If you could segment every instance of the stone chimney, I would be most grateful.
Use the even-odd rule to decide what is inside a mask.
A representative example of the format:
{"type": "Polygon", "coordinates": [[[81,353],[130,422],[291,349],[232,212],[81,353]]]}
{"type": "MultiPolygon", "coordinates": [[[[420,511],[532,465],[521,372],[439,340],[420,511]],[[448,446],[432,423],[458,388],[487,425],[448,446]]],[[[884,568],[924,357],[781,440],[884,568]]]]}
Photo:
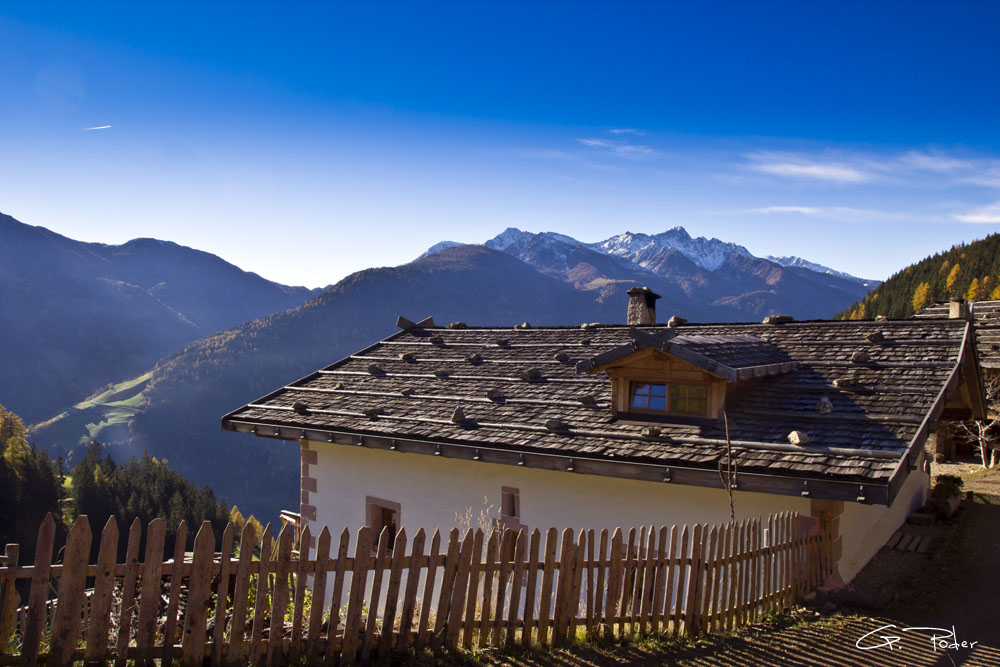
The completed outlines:
{"type": "Polygon", "coordinates": [[[637,287],[628,290],[629,302],[627,312],[627,325],[651,325],[656,324],[655,301],[661,297],[647,287],[637,287]]]}
{"type": "Polygon", "coordinates": [[[969,304],[964,299],[958,298],[951,298],[949,302],[949,319],[969,319],[969,304]]]}

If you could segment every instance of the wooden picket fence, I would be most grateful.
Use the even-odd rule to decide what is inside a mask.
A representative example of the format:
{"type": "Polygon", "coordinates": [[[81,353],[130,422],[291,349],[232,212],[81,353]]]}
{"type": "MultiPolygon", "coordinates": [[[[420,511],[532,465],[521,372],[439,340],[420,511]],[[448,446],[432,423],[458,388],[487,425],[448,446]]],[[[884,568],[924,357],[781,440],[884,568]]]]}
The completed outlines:
{"type": "MultiPolygon", "coordinates": [[[[184,665],[305,663],[351,665],[387,661],[392,654],[414,650],[447,651],[524,646],[557,647],[580,638],[619,638],[735,629],[794,603],[796,596],[820,586],[833,572],[830,535],[819,523],[809,532],[794,512],[729,524],[633,529],[531,532],[502,530],[433,533],[427,549],[425,530],[418,530],[410,543],[404,529],[394,536],[360,528],[351,557],[350,532],[345,528],[336,544],[327,527],[318,535],[311,558],[299,555],[292,526],[284,525],[275,541],[269,525],[259,539],[251,525],[244,526],[237,545],[234,525],[226,527],[218,553],[211,525],[203,524],[187,554],[187,528],[181,523],[172,559],[164,560],[165,521],[150,521],[145,534],[145,557],[140,562],[142,527],[137,519],[129,530],[126,561],[116,563],[119,529],[113,517],[104,527],[96,564],[88,564],[93,536],[86,516],[79,517],[68,536],[61,563],[52,563],[55,526],[50,515],[40,527],[34,565],[18,567],[18,545],[7,545],[0,572],[0,665],[67,665],[75,661],[153,664],[152,660],[178,660],[184,665]]],[[[300,543],[311,545],[310,528],[303,528],[300,543]]]]}

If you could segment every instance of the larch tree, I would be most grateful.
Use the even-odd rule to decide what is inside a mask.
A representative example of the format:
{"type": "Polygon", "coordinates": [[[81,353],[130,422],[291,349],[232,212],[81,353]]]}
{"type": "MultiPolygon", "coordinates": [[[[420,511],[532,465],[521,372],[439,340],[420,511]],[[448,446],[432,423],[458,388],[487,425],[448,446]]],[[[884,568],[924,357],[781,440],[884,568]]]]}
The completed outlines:
{"type": "Polygon", "coordinates": [[[911,303],[913,307],[914,313],[920,312],[922,310],[930,303],[931,297],[931,288],[929,282],[921,282],[916,288],[912,297],[911,303]]]}
{"type": "Polygon", "coordinates": [[[961,271],[960,264],[956,263],[948,274],[946,281],[946,290],[950,295],[954,295],[961,271]]]}
{"type": "Polygon", "coordinates": [[[973,278],[973,279],[965,295],[965,300],[976,300],[979,298],[980,286],[980,282],[978,278],[973,278]]]}

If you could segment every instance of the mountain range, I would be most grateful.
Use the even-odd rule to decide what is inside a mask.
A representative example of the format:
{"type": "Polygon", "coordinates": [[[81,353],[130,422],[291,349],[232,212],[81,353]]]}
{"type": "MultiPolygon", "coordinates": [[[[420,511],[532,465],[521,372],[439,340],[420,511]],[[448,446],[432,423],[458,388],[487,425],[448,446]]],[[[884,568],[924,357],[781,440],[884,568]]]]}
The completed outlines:
{"type": "MultiPolygon", "coordinates": [[[[32,441],[70,457],[92,438],[105,442],[117,460],[147,450],[196,483],[211,485],[218,495],[261,517],[298,504],[296,446],[219,431],[221,415],[319,367],[325,366],[392,332],[398,314],[417,320],[431,314],[441,324],[461,320],[473,325],[564,324],[623,321],[628,288],[646,284],[663,296],[657,306],[661,321],[676,313],[693,321],[756,320],[776,311],[801,318],[829,316],[867,292],[866,282],[758,258],[736,245],[716,240],[692,239],[680,228],[656,235],[624,234],[597,244],[583,244],[567,236],[508,230],[483,245],[444,244],[407,265],[358,271],[319,293],[272,284],[204,253],[163,242],[137,241],[119,246],[80,243],[25,224],[19,233],[50,240],[32,247],[38,263],[69,262],[73,268],[44,293],[75,309],[63,324],[86,320],[91,338],[112,335],[151,356],[138,313],[169,314],[185,326],[160,348],[181,341],[147,364],[132,362],[133,375],[103,375],[86,401],[75,393],[62,403],[51,402],[45,421],[33,418],[32,441]],[[248,308],[238,298],[252,286],[271,298],[299,301],[268,312],[262,295],[256,311],[237,320],[248,308]],[[75,288],[113,280],[124,282],[123,290],[146,309],[136,312],[119,303],[117,292],[75,288]],[[232,284],[232,296],[215,293],[225,275],[232,284]],[[115,304],[123,317],[110,318],[105,302],[115,304]],[[123,259],[139,252],[148,253],[142,263],[123,259]],[[213,326],[221,330],[204,335],[193,330],[213,326]],[[155,266],[169,256],[178,262],[172,266],[155,266]],[[221,276],[207,277],[207,267],[215,267],[221,276]],[[76,301],[64,293],[72,288],[80,292],[76,301]],[[208,317],[215,308],[222,311],[214,321],[208,317]]],[[[45,322],[58,322],[58,309],[35,301],[47,320],[32,313],[30,302],[20,306],[37,336],[45,336],[45,322]]],[[[87,342],[61,338],[43,342],[72,360],[87,356],[87,342]]],[[[34,354],[24,341],[24,353],[11,359],[27,362],[19,377],[31,379],[34,354]]],[[[0,403],[16,405],[17,390],[3,388],[0,403]]],[[[37,272],[21,267],[33,284],[46,285],[37,272]]],[[[53,385],[61,381],[36,372],[53,385]]]]}
{"type": "Polygon", "coordinates": [[[315,291],[281,285],[242,270],[212,254],[164,241],[142,238],[119,245],[80,242],[0,213],[0,345],[6,361],[0,368],[0,402],[30,423],[51,416],[54,407],[72,405],[106,384],[131,378],[149,369],[157,360],[189,342],[238,323],[304,303],[315,291]]]}

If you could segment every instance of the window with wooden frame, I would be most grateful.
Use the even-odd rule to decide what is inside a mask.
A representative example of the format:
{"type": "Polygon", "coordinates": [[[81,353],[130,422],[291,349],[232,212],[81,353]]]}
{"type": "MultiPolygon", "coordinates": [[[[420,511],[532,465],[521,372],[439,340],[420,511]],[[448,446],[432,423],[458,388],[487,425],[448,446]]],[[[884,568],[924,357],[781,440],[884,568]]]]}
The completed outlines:
{"type": "Polygon", "coordinates": [[[366,500],[366,507],[367,525],[373,530],[376,545],[383,529],[388,529],[388,552],[392,551],[394,544],[395,537],[400,527],[401,505],[395,502],[368,496],[366,500]]]}
{"type": "Polygon", "coordinates": [[[702,417],[707,416],[708,402],[708,387],[703,384],[696,384],[630,381],[629,409],[638,412],[702,417]]]}
{"type": "Polygon", "coordinates": [[[511,518],[516,520],[520,520],[520,510],[519,489],[511,487],[502,487],[500,513],[502,518],[511,518]]]}

